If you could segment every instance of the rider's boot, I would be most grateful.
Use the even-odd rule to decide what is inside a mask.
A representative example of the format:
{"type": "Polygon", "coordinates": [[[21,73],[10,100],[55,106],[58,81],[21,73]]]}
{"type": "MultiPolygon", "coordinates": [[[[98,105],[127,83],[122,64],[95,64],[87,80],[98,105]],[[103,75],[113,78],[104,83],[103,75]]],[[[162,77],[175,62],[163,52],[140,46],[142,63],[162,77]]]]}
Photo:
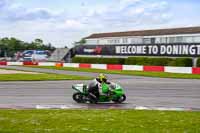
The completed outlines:
{"type": "Polygon", "coordinates": [[[97,95],[96,97],[93,93],[89,93],[89,101],[92,103],[97,103],[98,101],[97,95]]]}

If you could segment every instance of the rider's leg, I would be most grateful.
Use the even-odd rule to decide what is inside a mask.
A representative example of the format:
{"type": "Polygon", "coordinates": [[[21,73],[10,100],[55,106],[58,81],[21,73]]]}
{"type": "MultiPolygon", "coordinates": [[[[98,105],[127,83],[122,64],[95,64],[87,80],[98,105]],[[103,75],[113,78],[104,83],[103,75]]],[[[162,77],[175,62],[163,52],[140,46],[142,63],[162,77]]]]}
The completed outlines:
{"type": "Polygon", "coordinates": [[[88,91],[90,96],[93,100],[98,101],[99,95],[98,89],[95,85],[95,87],[88,88],[90,89],[88,91]]]}

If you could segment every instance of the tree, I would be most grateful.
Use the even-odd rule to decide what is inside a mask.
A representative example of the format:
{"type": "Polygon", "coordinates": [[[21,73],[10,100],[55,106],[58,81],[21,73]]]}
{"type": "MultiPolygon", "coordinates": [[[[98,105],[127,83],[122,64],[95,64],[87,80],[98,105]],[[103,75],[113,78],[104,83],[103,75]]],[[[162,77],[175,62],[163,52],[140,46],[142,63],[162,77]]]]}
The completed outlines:
{"type": "Polygon", "coordinates": [[[84,38],[79,41],[77,42],[73,42],[75,43],[72,45],[77,46],[86,44],[86,40],[84,38]]]}
{"type": "Polygon", "coordinates": [[[38,38],[33,41],[37,44],[38,44],[42,45],[43,44],[43,40],[42,39],[38,39],[38,38]]]}
{"type": "Polygon", "coordinates": [[[54,48],[51,43],[47,44],[48,45],[43,44],[43,40],[39,39],[35,39],[34,41],[30,43],[22,41],[18,39],[11,37],[13,38],[9,38],[5,37],[5,38],[0,39],[0,47],[1,53],[0,51],[0,56],[3,56],[8,55],[9,57],[13,57],[16,52],[21,52],[25,50],[47,50],[51,51],[55,50],[55,46],[54,48]]]}
{"type": "Polygon", "coordinates": [[[40,48],[43,44],[43,40],[41,39],[37,39],[39,38],[35,39],[31,44],[31,46],[33,49],[37,49],[40,48]]]}
{"type": "Polygon", "coordinates": [[[86,43],[86,40],[84,39],[82,39],[78,42],[82,45],[86,43]]]}

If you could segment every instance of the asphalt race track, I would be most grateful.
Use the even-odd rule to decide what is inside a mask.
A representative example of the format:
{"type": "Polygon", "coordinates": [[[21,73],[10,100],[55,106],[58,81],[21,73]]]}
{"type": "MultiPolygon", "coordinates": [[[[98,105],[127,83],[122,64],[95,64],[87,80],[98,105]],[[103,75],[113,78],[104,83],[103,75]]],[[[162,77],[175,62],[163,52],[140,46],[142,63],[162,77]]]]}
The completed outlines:
{"type": "MultiPolygon", "coordinates": [[[[113,104],[98,104],[100,105],[76,104],[72,99],[72,95],[74,91],[70,88],[73,84],[82,83],[87,83],[90,81],[55,81],[21,82],[0,82],[0,108],[9,108],[22,107],[31,108],[37,105],[50,105],[54,106],[59,105],[66,105],[66,107],[79,108],[92,108],[90,107],[99,108],[132,108],[137,106],[154,107],[179,108],[193,109],[200,110],[200,80],[180,79],[173,79],[142,77],[132,76],[112,75],[108,75],[109,79],[114,82],[118,83],[124,87],[127,95],[127,100],[125,104],[119,104],[121,105],[113,104]]],[[[54,73],[70,74],[79,75],[95,76],[98,74],[90,73],[78,72],[60,71],[58,70],[54,71],[45,69],[41,69],[20,67],[15,67],[16,68],[22,70],[26,69],[30,69],[34,71],[41,71],[45,72],[54,73]]],[[[8,66],[10,67],[15,68],[12,66],[8,66]]]]}

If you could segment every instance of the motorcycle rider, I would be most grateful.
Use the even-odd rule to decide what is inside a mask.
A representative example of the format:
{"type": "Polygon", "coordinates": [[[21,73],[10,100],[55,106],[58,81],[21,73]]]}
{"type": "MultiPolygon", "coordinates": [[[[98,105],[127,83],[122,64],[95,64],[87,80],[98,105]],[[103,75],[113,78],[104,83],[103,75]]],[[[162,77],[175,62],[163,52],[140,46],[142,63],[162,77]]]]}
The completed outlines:
{"type": "Polygon", "coordinates": [[[100,94],[100,90],[102,93],[102,86],[101,88],[102,83],[110,84],[110,82],[108,82],[107,77],[107,76],[103,74],[99,74],[97,78],[96,78],[90,83],[89,84],[89,90],[88,91],[90,95],[93,100],[98,101],[99,96],[100,94]]]}

